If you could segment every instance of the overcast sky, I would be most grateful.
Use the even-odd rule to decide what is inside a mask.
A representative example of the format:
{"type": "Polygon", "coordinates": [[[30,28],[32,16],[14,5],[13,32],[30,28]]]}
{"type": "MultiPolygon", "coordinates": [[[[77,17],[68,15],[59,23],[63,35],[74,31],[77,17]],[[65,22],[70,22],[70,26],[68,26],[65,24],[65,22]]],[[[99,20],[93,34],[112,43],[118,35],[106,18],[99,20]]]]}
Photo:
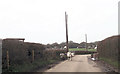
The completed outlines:
{"type": "Polygon", "coordinates": [[[64,42],[66,41],[65,32],[65,11],[67,12],[68,16],[68,29],[69,41],[71,40],[79,43],[85,41],[85,34],[87,34],[88,38],[88,42],[90,42],[99,41],[111,36],[119,34],[118,33],[118,1],[120,0],[0,0],[0,38],[4,39],[5,38],[25,38],[25,41],[30,42],[42,43],[44,44],[57,42],[59,43],[64,42]]]}

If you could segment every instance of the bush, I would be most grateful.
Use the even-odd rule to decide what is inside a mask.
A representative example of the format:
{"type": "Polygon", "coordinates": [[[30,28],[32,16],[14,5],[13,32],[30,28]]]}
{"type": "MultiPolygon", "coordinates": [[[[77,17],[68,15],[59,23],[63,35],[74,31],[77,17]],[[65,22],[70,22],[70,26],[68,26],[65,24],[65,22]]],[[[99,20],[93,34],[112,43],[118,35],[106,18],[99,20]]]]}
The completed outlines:
{"type": "Polygon", "coordinates": [[[52,62],[60,61],[60,53],[63,53],[67,51],[63,50],[45,50],[45,46],[41,44],[36,43],[32,43],[24,42],[16,40],[12,40],[4,39],[2,43],[2,71],[5,72],[7,71],[8,72],[18,72],[31,71],[31,69],[34,69],[39,67],[40,68],[48,65],[49,64],[54,63],[52,62]],[[7,61],[6,57],[7,59],[6,53],[8,49],[9,53],[9,61],[10,65],[9,70],[7,68],[7,62],[6,59],[7,61]],[[32,61],[32,50],[34,50],[34,61],[32,61]]]}
{"type": "Polygon", "coordinates": [[[4,39],[2,42],[2,67],[3,69],[7,67],[6,56],[6,52],[8,49],[9,53],[9,60],[10,66],[22,65],[23,64],[29,62],[27,63],[31,63],[32,59],[32,49],[34,49],[35,55],[35,60],[40,59],[42,59],[43,53],[44,48],[45,50],[44,45],[35,43],[28,43],[16,40],[12,40],[4,39]]]}
{"type": "Polygon", "coordinates": [[[98,53],[95,51],[74,51],[76,55],[77,54],[87,54],[98,53]]]}
{"type": "Polygon", "coordinates": [[[120,42],[120,35],[116,36],[113,36],[105,39],[98,43],[98,47],[97,50],[99,54],[99,57],[106,58],[110,60],[112,61],[110,62],[120,62],[119,58],[118,60],[119,56],[118,58],[119,54],[118,46],[120,42]]]}
{"type": "Polygon", "coordinates": [[[44,60],[51,60],[52,59],[56,60],[60,60],[60,53],[65,53],[67,51],[65,50],[46,50],[43,52],[44,58],[44,60]]]}

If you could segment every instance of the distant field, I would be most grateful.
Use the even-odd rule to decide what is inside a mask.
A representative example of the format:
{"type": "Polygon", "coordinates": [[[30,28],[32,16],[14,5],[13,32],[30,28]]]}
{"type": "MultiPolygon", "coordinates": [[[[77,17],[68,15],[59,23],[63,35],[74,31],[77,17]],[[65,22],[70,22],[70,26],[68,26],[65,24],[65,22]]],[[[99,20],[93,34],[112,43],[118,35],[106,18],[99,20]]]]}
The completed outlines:
{"type": "MultiPolygon", "coordinates": [[[[84,48],[71,48],[68,50],[73,51],[86,51],[86,49],[84,48]]],[[[96,49],[88,49],[88,51],[96,51],[96,49]]]]}

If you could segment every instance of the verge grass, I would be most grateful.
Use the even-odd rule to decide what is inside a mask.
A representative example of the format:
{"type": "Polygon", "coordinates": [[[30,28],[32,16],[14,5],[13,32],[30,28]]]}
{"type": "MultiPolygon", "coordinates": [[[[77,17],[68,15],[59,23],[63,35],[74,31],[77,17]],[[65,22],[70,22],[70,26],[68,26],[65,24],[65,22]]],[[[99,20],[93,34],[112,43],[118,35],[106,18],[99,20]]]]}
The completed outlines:
{"type": "Polygon", "coordinates": [[[118,61],[112,61],[111,59],[100,57],[99,59],[104,61],[109,64],[115,67],[116,68],[120,68],[119,64],[118,66],[118,61]]]}
{"type": "MultiPolygon", "coordinates": [[[[68,50],[73,51],[85,51],[87,50],[84,48],[71,48],[68,50]]],[[[87,49],[89,51],[96,51],[96,49],[87,49]]]]}
{"type": "Polygon", "coordinates": [[[55,60],[51,59],[52,60],[45,60],[47,61],[43,60],[37,60],[32,63],[25,63],[21,65],[16,65],[10,66],[9,70],[6,69],[2,72],[33,72],[37,70],[38,69],[44,68],[45,67],[49,65],[50,64],[52,64],[58,61],[59,60],[55,60]]]}

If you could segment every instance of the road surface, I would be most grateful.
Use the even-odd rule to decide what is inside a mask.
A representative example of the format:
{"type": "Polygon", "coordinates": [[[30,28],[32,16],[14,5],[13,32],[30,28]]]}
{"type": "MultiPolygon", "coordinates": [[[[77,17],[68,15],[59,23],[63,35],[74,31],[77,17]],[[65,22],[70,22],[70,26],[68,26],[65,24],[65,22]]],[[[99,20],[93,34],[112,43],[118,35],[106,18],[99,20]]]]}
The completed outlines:
{"type": "Polygon", "coordinates": [[[87,58],[91,56],[89,55],[75,55],[72,59],[72,61],[68,60],[64,61],[49,69],[44,72],[102,72],[102,69],[93,61],[89,58],[87,58]]]}

